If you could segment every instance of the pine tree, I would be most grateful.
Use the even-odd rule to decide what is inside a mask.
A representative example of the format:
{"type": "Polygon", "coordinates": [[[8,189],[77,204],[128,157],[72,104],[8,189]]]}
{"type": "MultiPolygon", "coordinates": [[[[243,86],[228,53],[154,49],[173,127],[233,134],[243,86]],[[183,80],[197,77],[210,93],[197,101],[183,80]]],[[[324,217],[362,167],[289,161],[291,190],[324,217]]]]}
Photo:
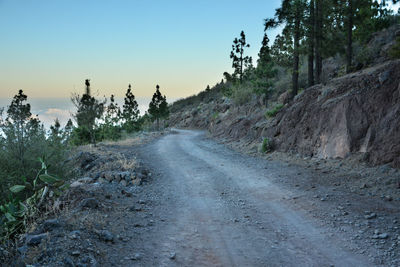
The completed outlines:
{"type": "Polygon", "coordinates": [[[353,20],[354,13],[353,6],[353,0],[348,0],[347,3],[347,43],[346,64],[346,73],[350,73],[352,69],[352,62],[353,52],[352,47],[353,37],[352,39],[353,33],[353,25],[354,27],[353,20]]]}
{"type": "Polygon", "coordinates": [[[257,66],[255,70],[256,78],[254,81],[254,89],[257,94],[264,96],[265,104],[267,104],[267,100],[271,92],[273,83],[272,82],[272,78],[276,75],[276,71],[274,68],[274,64],[270,52],[269,43],[269,39],[267,35],[268,34],[264,34],[260,51],[258,55],[259,57],[257,62],[257,66]]]}
{"type": "Polygon", "coordinates": [[[8,160],[14,161],[15,166],[19,170],[21,174],[25,173],[28,159],[30,158],[26,154],[31,152],[33,148],[33,142],[38,138],[44,139],[44,132],[43,127],[37,117],[33,117],[31,111],[31,107],[29,103],[27,103],[27,95],[23,94],[23,90],[19,90],[18,94],[14,96],[10,105],[7,111],[7,117],[0,127],[5,137],[5,142],[2,148],[9,152],[11,156],[8,160]]]}
{"type": "Polygon", "coordinates": [[[50,133],[49,137],[51,142],[59,142],[61,143],[63,138],[62,134],[63,135],[60,122],[59,122],[58,118],[56,118],[53,125],[50,126],[50,133]]]}
{"type": "Polygon", "coordinates": [[[314,56],[315,48],[314,50],[315,44],[315,17],[314,13],[315,9],[315,4],[314,0],[311,0],[308,4],[308,11],[307,28],[307,32],[308,58],[308,85],[309,87],[314,85],[314,56]]]}
{"type": "Polygon", "coordinates": [[[63,140],[64,138],[64,143],[68,143],[72,134],[74,127],[73,123],[71,119],[69,119],[66,124],[64,128],[64,135],[63,140]]]}
{"type": "Polygon", "coordinates": [[[113,93],[110,97],[110,104],[106,107],[105,118],[105,123],[111,125],[111,126],[115,126],[119,125],[120,121],[121,112],[120,108],[116,102],[115,104],[115,99],[113,93]]]}
{"type": "Polygon", "coordinates": [[[250,47],[250,46],[246,41],[245,33],[242,30],[240,34],[240,39],[236,38],[234,39],[231,52],[230,57],[232,60],[232,68],[234,68],[234,73],[233,75],[236,79],[238,75],[239,77],[239,81],[242,82],[245,69],[251,65],[252,65],[252,58],[249,56],[245,56],[244,53],[244,49],[250,47]]]}
{"type": "Polygon", "coordinates": [[[281,7],[276,10],[277,24],[285,23],[286,36],[292,38],[293,42],[292,75],[292,98],[297,94],[299,86],[298,84],[299,74],[299,65],[300,45],[300,41],[304,34],[304,24],[306,5],[305,0],[284,0],[281,7]]]}
{"type": "Polygon", "coordinates": [[[316,71],[316,75],[315,79],[317,84],[321,82],[322,68],[322,51],[323,29],[323,0],[315,0],[316,1],[315,18],[315,38],[316,42],[315,45],[315,51],[316,71]]]}
{"type": "Polygon", "coordinates": [[[112,140],[118,140],[121,136],[121,126],[120,128],[121,113],[120,109],[117,103],[115,103],[114,95],[111,95],[109,104],[105,109],[103,121],[99,128],[99,132],[101,139],[112,140]]]}
{"type": "Polygon", "coordinates": [[[157,126],[157,130],[159,130],[159,120],[162,119],[167,118],[169,115],[168,103],[167,103],[165,94],[163,97],[159,89],[159,85],[156,86],[156,91],[153,95],[151,102],[150,101],[148,112],[151,117],[152,121],[156,120],[157,126]]]}
{"type": "Polygon", "coordinates": [[[127,91],[125,95],[123,109],[122,113],[122,117],[124,121],[124,128],[129,132],[131,132],[138,129],[138,124],[137,124],[139,116],[140,111],[139,113],[138,104],[136,100],[135,101],[135,96],[133,95],[131,85],[129,84],[127,91]]]}
{"type": "MultiPolygon", "coordinates": [[[[83,133],[87,132],[89,136],[89,142],[96,145],[96,138],[95,134],[96,128],[96,120],[100,119],[103,114],[105,101],[101,102],[94,97],[90,95],[90,84],[88,79],[85,82],[86,89],[86,93],[81,96],[77,95],[73,95],[71,99],[72,103],[77,107],[77,111],[74,117],[76,120],[81,133],[83,134],[78,138],[82,139],[86,139],[85,134],[83,133]]],[[[84,142],[88,140],[86,140],[80,140],[84,142]]]]}

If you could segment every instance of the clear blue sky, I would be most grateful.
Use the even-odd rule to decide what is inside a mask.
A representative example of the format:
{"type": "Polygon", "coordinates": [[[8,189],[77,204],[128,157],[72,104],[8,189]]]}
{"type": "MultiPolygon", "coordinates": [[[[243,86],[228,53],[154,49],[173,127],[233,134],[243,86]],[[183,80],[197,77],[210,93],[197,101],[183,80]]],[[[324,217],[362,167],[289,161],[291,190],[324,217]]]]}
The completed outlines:
{"type": "MultiPolygon", "coordinates": [[[[275,9],[280,5],[281,0],[251,0],[247,1],[223,0],[200,0],[196,1],[160,0],[155,1],[135,0],[128,1],[118,0],[0,0],[0,97],[10,98],[21,88],[31,97],[69,97],[72,92],[82,92],[84,79],[91,78],[93,89],[98,91],[100,95],[108,95],[112,93],[121,96],[125,93],[128,83],[132,83],[137,96],[145,97],[153,94],[156,84],[160,84],[162,93],[174,98],[192,95],[221,80],[223,71],[232,72],[229,55],[233,39],[239,35],[240,31],[244,30],[251,46],[249,53],[253,58],[257,55],[263,35],[263,19],[273,16],[275,9]]],[[[276,36],[276,29],[270,36],[276,36]]]]}

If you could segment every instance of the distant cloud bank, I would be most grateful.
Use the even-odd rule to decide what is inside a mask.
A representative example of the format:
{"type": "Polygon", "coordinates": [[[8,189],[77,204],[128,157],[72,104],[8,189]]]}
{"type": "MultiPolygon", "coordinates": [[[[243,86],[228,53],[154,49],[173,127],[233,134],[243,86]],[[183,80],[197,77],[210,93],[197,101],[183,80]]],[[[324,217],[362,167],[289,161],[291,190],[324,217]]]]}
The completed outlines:
{"type": "MultiPolygon", "coordinates": [[[[76,109],[71,102],[70,98],[35,98],[29,99],[28,97],[28,101],[31,105],[31,111],[33,115],[38,115],[39,119],[44,125],[48,129],[53,124],[57,117],[60,123],[63,128],[69,119],[72,118],[72,114],[76,111],[76,109]]],[[[137,98],[139,109],[142,116],[147,110],[149,102],[150,102],[151,98],[137,98]]],[[[0,109],[4,107],[3,117],[7,116],[6,115],[7,107],[11,104],[11,99],[0,98],[0,109]]],[[[124,100],[121,96],[121,98],[116,98],[116,101],[121,108],[122,108],[124,100]]],[[[166,100],[171,104],[175,99],[166,100]]]]}

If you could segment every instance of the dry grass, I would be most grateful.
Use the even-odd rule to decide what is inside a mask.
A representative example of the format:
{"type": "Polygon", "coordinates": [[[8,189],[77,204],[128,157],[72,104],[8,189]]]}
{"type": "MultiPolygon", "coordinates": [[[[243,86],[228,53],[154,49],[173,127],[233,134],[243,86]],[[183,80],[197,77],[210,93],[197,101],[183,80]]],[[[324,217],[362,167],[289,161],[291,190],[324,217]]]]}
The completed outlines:
{"type": "Polygon", "coordinates": [[[134,137],[123,139],[124,140],[114,141],[105,141],[100,144],[104,145],[109,145],[126,146],[132,146],[141,144],[144,142],[144,138],[137,136],[138,137],[134,137]]]}

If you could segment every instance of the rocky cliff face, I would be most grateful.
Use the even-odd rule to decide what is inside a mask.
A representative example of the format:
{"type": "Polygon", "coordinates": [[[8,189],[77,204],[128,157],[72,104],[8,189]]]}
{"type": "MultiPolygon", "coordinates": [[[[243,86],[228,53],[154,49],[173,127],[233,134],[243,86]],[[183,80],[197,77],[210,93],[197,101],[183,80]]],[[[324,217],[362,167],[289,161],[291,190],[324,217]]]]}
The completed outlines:
{"type": "Polygon", "coordinates": [[[224,138],[232,142],[236,142],[246,146],[254,146],[261,143],[263,139],[267,138],[272,141],[276,150],[287,152],[294,152],[309,156],[324,158],[344,158],[353,153],[363,153],[365,160],[373,164],[390,164],[394,167],[400,168],[400,59],[383,63],[367,69],[331,80],[324,85],[320,84],[307,89],[300,94],[290,103],[285,105],[283,109],[272,119],[267,119],[264,114],[266,109],[255,101],[242,106],[235,106],[227,99],[220,99],[194,107],[189,107],[177,113],[172,114],[170,124],[179,127],[187,127],[208,129],[214,136],[224,138]]]}
{"type": "Polygon", "coordinates": [[[298,96],[292,104],[286,107],[284,111],[279,113],[270,126],[263,129],[262,135],[273,137],[279,150],[296,150],[303,154],[325,158],[345,157],[350,153],[358,152],[365,153],[365,159],[374,164],[392,163],[395,167],[400,167],[400,61],[387,63],[333,80],[324,86],[318,85],[308,89],[298,96]]]}

